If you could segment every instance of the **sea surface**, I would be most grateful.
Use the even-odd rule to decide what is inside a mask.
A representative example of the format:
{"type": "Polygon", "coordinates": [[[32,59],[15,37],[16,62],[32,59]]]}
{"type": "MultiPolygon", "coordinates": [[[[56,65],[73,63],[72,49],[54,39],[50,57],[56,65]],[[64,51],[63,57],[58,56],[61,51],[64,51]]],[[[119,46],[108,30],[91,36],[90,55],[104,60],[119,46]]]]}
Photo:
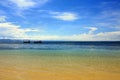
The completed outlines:
{"type": "Polygon", "coordinates": [[[12,44],[6,43],[0,43],[0,80],[120,80],[120,42],[43,42],[39,44],[24,44],[10,43],[12,44]]]}

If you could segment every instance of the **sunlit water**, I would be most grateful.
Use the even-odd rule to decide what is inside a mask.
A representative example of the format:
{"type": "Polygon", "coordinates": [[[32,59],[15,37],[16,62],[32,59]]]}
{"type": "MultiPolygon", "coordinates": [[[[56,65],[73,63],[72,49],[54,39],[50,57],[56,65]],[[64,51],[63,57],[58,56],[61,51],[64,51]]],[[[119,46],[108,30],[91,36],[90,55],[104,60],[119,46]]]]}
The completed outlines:
{"type": "Polygon", "coordinates": [[[119,45],[115,46],[109,45],[110,46],[102,45],[78,45],[70,44],[72,45],[64,44],[0,44],[0,80],[120,80],[120,47],[119,45]]]}

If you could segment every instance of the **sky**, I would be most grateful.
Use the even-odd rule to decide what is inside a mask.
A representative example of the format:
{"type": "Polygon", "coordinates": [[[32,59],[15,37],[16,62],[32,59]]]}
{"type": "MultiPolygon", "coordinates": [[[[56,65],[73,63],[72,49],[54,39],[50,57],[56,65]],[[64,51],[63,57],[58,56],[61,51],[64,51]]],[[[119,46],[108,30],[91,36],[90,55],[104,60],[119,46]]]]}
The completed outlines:
{"type": "Polygon", "coordinates": [[[0,39],[21,39],[40,40],[60,40],[79,41],[120,41],[120,0],[0,0],[0,39]]]}

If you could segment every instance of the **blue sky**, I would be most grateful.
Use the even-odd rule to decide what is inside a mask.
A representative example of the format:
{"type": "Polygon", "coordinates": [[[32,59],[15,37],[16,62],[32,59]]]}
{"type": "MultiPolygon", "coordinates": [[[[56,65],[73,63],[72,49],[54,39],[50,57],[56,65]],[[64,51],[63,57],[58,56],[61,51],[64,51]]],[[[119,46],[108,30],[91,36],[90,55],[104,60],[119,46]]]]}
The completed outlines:
{"type": "Polygon", "coordinates": [[[68,40],[87,41],[120,41],[120,1],[118,0],[0,0],[0,38],[3,39],[20,39],[49,40],[68,40]]]}

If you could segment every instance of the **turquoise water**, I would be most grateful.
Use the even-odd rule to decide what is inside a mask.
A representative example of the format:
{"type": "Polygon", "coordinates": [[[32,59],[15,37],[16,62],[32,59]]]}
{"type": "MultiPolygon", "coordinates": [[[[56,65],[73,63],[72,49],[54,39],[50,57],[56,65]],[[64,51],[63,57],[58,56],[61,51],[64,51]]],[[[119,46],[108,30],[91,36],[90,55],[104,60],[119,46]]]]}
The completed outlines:
{"type": "MultiPolygon", "coordinates": [[[[29,62],[31,61],[33,63],[37,63],[37,60],[39,61],[39,59],[44,62],[45,61],[47,61],[47,63],[55,62],[57,65],[57,62],[64,63],[64,61],[67,65],[69,62],[69,66],[70,64],[72,65],[73,63],[78,64],[84,64],[84,66],[93,66],[98,69],[102,70],[106,70],[114,72],[119,72],[120,74],[120,50],[116,50],[100,49],[81,49],[77,50],[79,49],[74,50],[76,49],[70,50],[40,50],[36,49],[38,50],[30,49],[32,50],[28,49],[21,49],[23,50],[19,49],[21,50],[1,50],[0,52],[0,56],[5,58],[6,59],[4,56],[7,56],[7,61],[12,60],[13,62],[19,60],[21,61],[21,59],[25,61],[29,61],[29,62]],[[114,69],[111,69],[111,67],[114,67],[114,69]],[[35,60],[36,62],[34,62],[35,60]]],[[[44,64],[46,64],[45,62],[44,64]]]]}
{"type": "Polygon", "coordinates": [[[120,78],[120,46],[118,45],[115,46],[111,45],[81,45],[55,44],[0,44],[0,79],[3,80],[41,80],[39,79],[46,80],[82,80],[80,79],[87,80],[119,80],[120,78]],[[36,77],[31,77],[34,76],[36,77]]]}

